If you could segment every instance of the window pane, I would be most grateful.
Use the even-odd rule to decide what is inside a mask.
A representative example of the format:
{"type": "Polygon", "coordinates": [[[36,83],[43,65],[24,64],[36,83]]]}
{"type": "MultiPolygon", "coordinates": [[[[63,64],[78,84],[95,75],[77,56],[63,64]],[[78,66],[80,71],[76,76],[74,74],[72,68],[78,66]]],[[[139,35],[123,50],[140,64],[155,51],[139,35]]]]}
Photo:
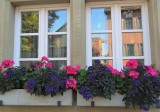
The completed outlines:
{"type": "Polygon", "coordinates": [[[39,12],[22,12],[22,30],[21,28],[22,33],[38,33],[39,27],[39,12]]]}
{"type": "Polygon", "coordinates": [[[48,32],[66,32],[67,30],[67,11],[65,10],[55,10],[57,11],[53,10],[49,10],[51,11],[48,11],[48,32]]]}
{"type": "Polygon", "coordinates": [[[36,36],[21,36],[21,58],[38,58],[38,37],[36,36]]]}
{"type": "Polygon", "coordinates": [[[20,64],[20,66],[28,68],[33,67],[34,67],[36,62],[34,61],[21,61],[20,64]]]}
{"type": "Polygon", "coordinates": [[[123,39],[123,56],[143,56],[143,33],[122,33],[123,39]]]}
{"type": "Polygon", "coordinates": [[[54,60],[56,61],[51,61],[51,62],[53,66],[53,68],[61,68],[67,65],[67,61],[65,60],[54,60]]]}
{"type": "Polygon", "coordinates": [[[135,6],[127,7],[129,6],[125,7],[122,7],[121,11],[121,15],[122,21],[121,19],[122,25],[122,29],[142,29],[142,22],[141,11],[141,7],[139,6],[135,6]]]}
{"type": "Polygon", "coordinates": [[[95,57],[103,57],[112,56],[112,34],[92,34],[92,56],[95,57]]]}
{"type": "MultiPolygon", "coordinates": [[[[144,59],[135,59],[137,60],[139,64],[144,64],[144,59]]],[[[130,60],[128,59],[129,60],[126,59],[124,60],[123,61],[123,66],[126,66],[126,63],[130,60]]]]}
{"type": "Polygon", "coordinates": [[[67,35],[56,35],[54,36],[48,36],[48,55],[50,58],[53,57],[67,57],[67,35]]]}
{"type": "MultiPolygon", "coordinates": [[[[100,62],[102,65],[109,65],[113,66],[113,62],[114,61],[110,60],[101,59],[100,62]]],[[[97,60],[92,60],[92,65],[94,65],[97,60]]]]}
{"type": "Polygon", "coordinates": [[[103,30],[111,30],[112,29],[111,14],[111,8],[93,8],[91,11],[92,26],[92,31],[103,30]]]}

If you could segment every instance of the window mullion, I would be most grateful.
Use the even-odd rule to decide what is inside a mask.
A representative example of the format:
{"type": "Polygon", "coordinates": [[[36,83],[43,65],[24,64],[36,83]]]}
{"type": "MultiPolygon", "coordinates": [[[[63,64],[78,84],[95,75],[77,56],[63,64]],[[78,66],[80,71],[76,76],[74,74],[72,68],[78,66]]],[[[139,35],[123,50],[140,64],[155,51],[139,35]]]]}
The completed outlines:
{"type": "Polygon", "coordinates": [[[120,10],[121,10],[118,4],[115,4],[114,7],[114,12],[115,16],[114,21],[115,25],[114,23],[115,27],[115,32],[114,30],[115,34],[115,40],[116,46],[115,50],[116,54],[115,53],[116,60],[115,58],[116,64],[116,68],[119,70],[121,70],[122,66],[123,68],[122,55],[122,40],[121,25],[121,15],[120,10]]]}

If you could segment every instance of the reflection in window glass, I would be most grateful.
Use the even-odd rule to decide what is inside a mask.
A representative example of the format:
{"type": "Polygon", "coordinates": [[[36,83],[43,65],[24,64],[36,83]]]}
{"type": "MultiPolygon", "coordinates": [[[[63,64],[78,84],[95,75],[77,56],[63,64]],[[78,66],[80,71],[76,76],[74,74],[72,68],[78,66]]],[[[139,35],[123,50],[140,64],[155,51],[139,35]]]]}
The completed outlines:
{"type": "Polygon", "coordinates": [[[36,62],[32,61],[21,61],[20,64],[20,66],[28,68],[34,67],[36,62]]]}
{"type": "Polygon", "coordinates": [[[123,41],[123,56],[143,56],[143,33],[122,33],[123,41]]]}
{"type": "Polygon", "coordinates": [[[22,19],[22,27],[21,32],[24,33],[38,33],[39,27],[39,13],[37,12],[33,12],[29,11],[31,12],[22,12],[22,17],[21,15],[22,19]]]}
{"type": "Polygon", "coordinates": [[[21,58],[38,58],[38,37],[36,36],[22,36],[21,39],[21,58]]]}
{"type": "Polygon", "coordinates": [[[48,56],[51,57],[67,57],[67,35],[57,35],[55,36],[49,36],[48,39],[48,56]]]}
{"type": "MultiPolygon", "coordinates": [[[[102,65],[108,65],[113,66],[113,62],[114,61],[110,60],[101,59],[100,62],[102,65]]],[[[93,60],[92,63],[93,66],[97,60],[93,60]]]]}
{"type": "MultiPolygon", "coordinates": [[[[137,60],[139,64],[144,64],[144,59],[135,59],[137,60]]],[[[127,59],[123,60],[123,66],[126,66],[126,63],[131,59],[127,59]]]]}
{"type": "Polygon", "coordinates": [[[48,12],[48,32],[66,32],[67,30],[67,11],[65,10],[51,10],[49,11],[48,12]]]}
{"type": "Polygon", "coordinates": [[[141,11],[141,7],[139,6],[130,6],[132,7],[128,6],[126,7],[122,7],[121,10],[121,15],[122,21],[121,19],[122,25],[122,29],[142,29],[142,24],[141,11]]]}
{"type": "Polygon", "coordinates": [[[92,17],[92,31],[103,30],[111,30],[112,29],[111,14],[111,8],[93,8],[91,12],[91,17],[92,15],[91,19],[92,17]]]}
{"type": "Polygon", "coordinates": [[[103,57],[112,56],[112,34],[92,34],[92,56],[95,57],[103,57]]]}
{"type": "Polygon", "coordinates": [[[53,68],[62,68],[67,65],[67,61],[65,60],[54,60],[56,61],[51,61],[51,62],[53,66],[53,68]]]}

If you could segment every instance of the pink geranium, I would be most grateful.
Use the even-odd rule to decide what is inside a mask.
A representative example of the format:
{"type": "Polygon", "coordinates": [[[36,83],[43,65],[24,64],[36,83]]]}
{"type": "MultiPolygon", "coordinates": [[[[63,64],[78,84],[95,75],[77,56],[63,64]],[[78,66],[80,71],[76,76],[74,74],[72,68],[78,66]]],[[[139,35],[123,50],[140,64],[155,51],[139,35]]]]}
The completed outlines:
{"type": "Polygon", "coordinates": [[[3,74],[4,77],[7,75],[5,71],[3,74]]]}
{"type": "Polygon", "coordinates": [[[44,55],[41,59],[41,61],[47,61],[48,63],[49,59],[45,56],[44,55]]]}
{"type": "Polygon", "coordinates": [[[66,86],[67,90],[69,88],[75,89],[77,84],[77,83],[76,79],[72,78],[69,78],[66,82],[66,86]]]}
{"type": "Polygon", "coordinates": [[[129,74],[130,77],[134,78],[138,78],[139,74],[138,72],[134,71],[130,71],[129,74]]]}
{"type": "Polygon", "coordinates": [[[71,66],[67,66],[62,69],[62,70],[67,72],[68,75],[77,75],[78,71],[77,73],[77,69],[71,66]]]}
{"type": "Polygon", "coordinates": [[[2,66],[0,66],[0,72],[2,70],[2,66]]]}
{"type": "Polygon", "coordinates": [[[119,73],[120,72],[112,67],[113,66],[107,65],[107,69],[108,67],[110,69],[112,74],[114,75],[118,75],[119,73]]]}
{"type": "Polygon", "coordinates": [[[126,64],[127,69],[128,68],[137,69],[138,65],[138,64],[137,60],[133,59],[131,60],[129,60],[126,64]]]}
{"type": "Polygon", "coordinates": [[[1,66],[5,68],[8,68],[13,66],[14,65],[14,61],[12,60],[6,60],[2,61],[2,62],[1,66]]]}
{"type": "Polygon", "coordinates": [[[78,71],[81,67],[81,65],[79,64],[78,65],[77,63],[76,68],[78,71]]]}
{"type": "Polygon", "coordinates": [[[124,70],[121,70],[120,75],[122,78],[125,78],[124,70]]]}
{"type": "Polygon", "coordinates": [[[158,74],[157,70],[154,69],[150,66],[146,66],[147,68],[146,74],[147,72],[147,74],[151,74],[153,76],[158,76],[158,74]]]}
{"type": "Polygon", "coordinates": [[[46,65],[44,66],[52,68],[52,63],[46,63],[46,65]]]}

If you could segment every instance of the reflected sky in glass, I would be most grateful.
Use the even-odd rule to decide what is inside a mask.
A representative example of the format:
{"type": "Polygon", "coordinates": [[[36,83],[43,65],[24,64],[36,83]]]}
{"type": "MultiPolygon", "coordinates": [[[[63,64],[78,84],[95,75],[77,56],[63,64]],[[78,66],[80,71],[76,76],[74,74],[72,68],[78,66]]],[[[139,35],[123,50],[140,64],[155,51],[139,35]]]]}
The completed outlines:
{"type": "Polygon", "coordinates": [[[67,11],[65,10],[52,10],[48,11],[48,22],[49,20],[48,25],[48,32],[66,32],[67,30],[67,11]]]}
{"type": "Polygon", "coordinates": [[[111,33],[109,34],[92,34],[92,56],[95,57],[103,57],[112,56],[112,34],[111,33]]]}
{"type": "Polygon", "coordinates": [[[112,29],[111,26],[111,11],[110,10],[112,9],[108,8],[93,8],[91,11],[92,25],[92,31],[103,30],[111,30],[112,29]]]}

